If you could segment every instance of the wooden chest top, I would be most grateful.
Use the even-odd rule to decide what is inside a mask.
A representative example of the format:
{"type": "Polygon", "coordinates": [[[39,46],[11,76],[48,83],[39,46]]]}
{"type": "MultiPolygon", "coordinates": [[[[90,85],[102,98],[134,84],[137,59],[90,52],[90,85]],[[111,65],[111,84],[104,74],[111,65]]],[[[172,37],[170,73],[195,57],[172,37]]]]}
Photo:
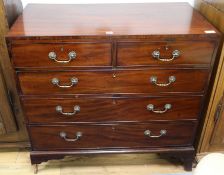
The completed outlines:
{"type": "Polygon", "coordinates": [[[155,3],[151,4],[108,4],[86,5],[43,5],[31,4],[26,7],[23,13],[12,27],[7,37],[20,38],[28,37],[36,39],[36,37],[45,38],[54,36],[57,37],[84,38],[98,37],[99,38],[106,38],[110,36],[117,38],[129,37],[133,37],[159,35],[175,35],[179,36],[184,35],[199,35],[198,37],[216,36],[219,32],[196,11],[187,3],[155,3]]]}

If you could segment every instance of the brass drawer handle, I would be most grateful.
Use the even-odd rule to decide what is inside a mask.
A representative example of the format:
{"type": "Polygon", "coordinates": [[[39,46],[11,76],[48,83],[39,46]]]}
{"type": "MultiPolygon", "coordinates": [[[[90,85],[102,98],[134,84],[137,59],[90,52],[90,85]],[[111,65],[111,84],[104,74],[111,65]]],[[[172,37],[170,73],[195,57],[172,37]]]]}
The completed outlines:
{"type": "Polygon", "coordinates": [[[75,105],[73,109],[73,112],[63,112],[63,110],[62,106],[56,106],[56,112],[63,114],[61,115],[71,116],[77,114],[79,111],[80,113],[80,106],[76,105],[75,105]]]}
{"type": "Polygon", "coordinates": [[[66,60],[58,60],[57,58],[57,54],[56,53],[52,51],[51,53],[50,51],[48,55],[49,59],[56,61],[54,62],[63,63],[68,63],[74,59],[75,59],[77,55],[75,51],[72,51],[68,53],[68,59],[66,60]]]}
{"type": "Polygon", "coordinates": [[[62,85],[58,84],[60,83],[60,80],[58,78],[54,78],[51,80],[52,84],[57,86],[61,88],[69,88],[77,84],[78,84],[78,78],[73,77],[73,78],[70,79],[70,84],[68,85],[62,85]]]}
{"type": "Polygon", "coordinates": [[[163,87],[168,86],[172,83],[176,81],[176,77],[174,76],[169,76],[168,83],[158,83],[157,81],[157,77],[155,76],[151,76],[150,78],[150,82],[158,86],[159,86],[163,87]]]}
{"type": "Polygon", "coordinates": [[[149,130],[145,130],[144,133],[144,135],[149,137],[152,138],[159,138],[166,135],[167,133],[167,131],[165,130],[160,130],[160,135],[151,135],[152,132],[149,130]]]}
{"type": "Polygon", "coordinates": [[[159,60],[159,61],[168,62],[174,60],[174,59],[179,57],[180,55],[180,51],[178,50],[174,50],[172,53],[172,58],[167,59],[165,58],[160,58],[160,51],[156,50],[152,52],[153,59],[154,58],[155,58],[159,60]]]}
{"type": "Polygon", "coordinates": [[[67,136],[66,132],[62,132],[64,131],[60,132],[60,134],[59,134],[61,138],[63,138],[65,141],[70,142],[74,142],[79,140],[82,136],[82,132],[77,132],[76,134],[76,138],[72,139],[73,138],[67,138],[67,136]]]}
{"type": "Polygon", "coordinates": [[[161,113],[159,114],[167,112],[168,110],[172,108],[172,105],[170,104],[165,104],[164,106],[164,110],[160,110],[154,109],[154,105],[152,104],[148,104],[147,106],[147,110],[151,111],[155,113],[161,113]]]}

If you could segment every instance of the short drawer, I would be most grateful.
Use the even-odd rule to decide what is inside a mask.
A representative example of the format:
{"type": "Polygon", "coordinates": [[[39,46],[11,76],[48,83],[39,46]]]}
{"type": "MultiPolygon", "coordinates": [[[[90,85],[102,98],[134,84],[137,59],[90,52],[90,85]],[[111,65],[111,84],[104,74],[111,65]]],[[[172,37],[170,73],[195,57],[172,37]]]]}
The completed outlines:
{"type": "Polygon", "coordinates": [[[22,101],[24,108],[25,115],[30,123],[60,123],[81,122],[85,123],[94,122],[108,123],[109,122],[142,122],[154,120],[184,120],[197,119],[199,115],[201,103],[201,97],[153,97],[149,98],[77,98],[22,98],[22,101]]]}
{"type": "Polygon", "coordinates": [[[40,44],[18,45],[12,45],[12,51],[13,63],[16,68],[22,67],[89,67],[94,66],[92,67],[105,66],[111,66],[111,43],[72,43],[68,44],[62,43],[56,44],[40,44]]]}
{"type": "Polygon", "coordinates": [[[196,64],[209,65],[211,61],[214,48],[214,43],[210,42],[191,42],[170,42],[169,43],[163,42],[144,42],[146,43],[138,42],[126,42],[118,43],[117,62],[118,66],[149,65],[173,65],[179,65],[177,64],[189,65],[196,64]]]}
{"type": "Polygon", "coordinates": [[[145,147],[158,147],[181,146],[187,146],[192,144],[195,132],[196,127],[196,123],[192,122],[186,122],[182,123],[178,122],[174,123],[160,122],[154,122],[156,123],[144,124],[138,124],[132,125],[128,124],[122,125],[61,125],[29,126],[30,135],[32,142],[32,148],[35,150],[57,150],[64,149],[62,150],[71,149],[89,149],[112,148],[122,148],[145,147]]]}
{"type": "Polygon", "coordinates": [[[34,95],[39,94],[88,94],[111,93],[149,93],[186,92],[203,92],[205,87],[208,79],[208,70],[185,69],[181,70],[175,69],[176,70],[168,69],[149,69],[147,70],[139,70],[107,71],[91,71],[83,72],[85,71],[67,72],[22,72],[18,73],[18,76],[22,92],[24,94],[34,95]]]}

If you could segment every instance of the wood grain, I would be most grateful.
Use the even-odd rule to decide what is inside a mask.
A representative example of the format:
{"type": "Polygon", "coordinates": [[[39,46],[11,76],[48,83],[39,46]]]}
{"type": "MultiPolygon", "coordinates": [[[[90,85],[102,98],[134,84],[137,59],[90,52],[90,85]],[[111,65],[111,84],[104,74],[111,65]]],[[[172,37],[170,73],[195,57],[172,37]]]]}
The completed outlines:
{"type": "MultiPolygon", "coordinates": [[[[43,38],[51,36],[70,36],[74,38],[83,37],[83,38],[90,37],[99,37],[97,38],[115,36],[121,38],[127,36],[131,37],[134,36],[138,36],[161,35],[159,34],[167,35],[176,34],[184,35],[205,34],[204,30],[215,30],[218,34],[218,31],[187,3],[152,3],[147,4],[106,4],[84,5],[28,5],[25,9],[23,13],[12,27],[8,36],[16,38],[33,37],[43,38]],[[112,31],[112,36],[110,33],[112,31]]],[[[207,36],[213,36],[217,34],[207,34],[207,36]]]]}
{"type": "Polygon", "coordinates": [[[210,65],[211,59],[214,49],[214,42],[148,42],[150,43],[144,42],[124,42],[122,43],[118,43],[117,56],[117,62],[118,66],[144,65],[149,65],[147,66],[156,65],[167,65],[171,66],[184,65],[210,65]],[[160,51],[161,57],[163,59],[168,59],[172,58],[172,52],[176,50],[180,51],[180,56],[171,61],[160,61],[152,56],[153,51],[160,51]]]}
{"type": "MultiPolygon", "coordinates": [[[[109,161],[109,167],[112,167],[113,168],[113,166],[110,165],[113,165],[113,162],[115,162],[116,165],[119,164],[119,165],[125,164],[125,165],[128,165],[128,170],[130,170],[130,164],[133,164],[136,161],[136,156],[139,156],[141,157],[145,155],[147,158],[146,162],[148,162],[149,159],[151,162],[150,164],[152,164],[152,162],[154,162],[155,159],[150,159],[150,156],[149,153],[160,153],[160,155],[162,155],[168,153],[177,154],[182,155],[182,158],[189,158],[191,154],[191,157],[194,157],[192,156],[194,154],[194,148],[192,146],[188,146],[188,147],[169,147],[169,148],[164,148],[162,150],[160,148],[146,148],[146,149],[141,148],[141,149],[135,148],[134,149],[74,150],[73,151],[33,151],[31,152],[31,162],[32,162],[32,164],[38,164],[42,162],[46,162],[46,161],[51,160],[52,157],[53,159],[61,159],[64,158],[65,156],[80,156],[81,155],[86,157],[86,159],[88,162],[86,162],[87,163],[87,165],[97,165],[97,167],[102,164],[102,162],[108,164],[108,162],[107,159],[113,159],[113,157],[115,157],[115,160],[112,162],[112,161],[109,161]],[[101,159],[97,161],[97,160],[94,159],[89,159],[91,155],[95,157],[101,159]],[[105,155],[98,156],[94,154],[98,154],[100,153],[105,155]],[[131,154],[131,153],[134,154],[134,155],[124,155],[128,153],[131,154]],[[117,155],[117,153],[122,153],[120,155],[117,155]],[[133,159],[132,156],[134,156],[135,158],[133,159]],[[136,156],[134,156],[135,154],[138,154],[136,156]],[[92,160],[93,163],[91,163],[91,160],[92,160]],[[143,153],[143,154],[139,154],[139,153],[143,153]],[[128,157],[128,159],[126,158],[126,156],[128,157]],[[108,158],[107,156],[109,156],[108,158]],[[123,160],[125,158],[125,160],[123,160]],[[130,161],[130,164],[129,164],[130,161]]],[[[123,169],[123,167],[122,167],[117,170],[118,174],[121,174],[121,169],[123,169]]],[[[78,163],[78,166],[80,166],[80,158],[79,157],[77,157],[78,159],[77,163],[78,163]]],[[[152,171],[152,167],[150,165],[149,168],[150,170],[146,170],[147,173],[150,171],[152,171]]],[[[158,165],[155,165],[155,171],[158,172],[158,165]]],[[[138,172],[139,175],[139,171],[129,171],[136,175],[136,172],[138,172]]],[[[140,162],[144,161],[144,159],[140,158],[140,162]]],[[[163,163],[162,167],[164,167],[164,161],[160,159],[163,163]]],[[[167,172],[167,169],[165,169],[164,174],[167,172]]],[[[90,174],[92,173],[92,171],[86,170],[91,173],[90,174]]],[[[76,166],[74,167],[74,165],[73,166],[75,169],[77,168],[76,166]]],[[[70,160],[72,159],[70,157],[68,158],[70,160]]],[[[134,168],[136,170],[136,166],[134,166],[134,168]]],[[[80,172],[83,172],[81,168],[80,172]]],[[[108,171],[106,171],[106,175],[108,173],[108,171]]],[[[65,157],[65,162],[67,162],[65,157]]],[[[115,165],[114,168],[117,168],[115,165]]],[[[145,171],[145,167],[143,168],[144,170],[145,171]]],[[[127,171],[124,172],[124,173],[127,173],[127,171]]],[[[180,171],[183,172],[183,170],[180,171]]],[[[113,174],[114,174],[114,171],[113,171],[113,174]]],[[[145,174],[145,172],[142,173],[145,174]]],[[[81,164],[83,164],[83,162],[81,164]]],[[[142,164],[141,162],[140,164],[142,164]]],[[[141,168],[141,170],[143,169],[141,168]]],[[[73,170],[72,172],[74,172],[73,170]]],[[[67,166],[67,163],[66,166],[67,166]]],[[[176,164],[175,167],[176,167],[176,164]]],[[[95,166],[94,167],[95,168],[95,166]]]]}
{"type": "Polygon", "coordinates": [[[144,122],[154,120],[162,120],[166,121],[171,120],[181,120],[198,119],[200,112],[200,108],[202,101],[201,97],[174,97],[162,97],[140,98],[75,98],[32,98],[23,98],[22,101],[24,109],[25,114],[29,123],[39,123],[43,124],[48,123],[60,123],[83,122],[83,123],[96,122],[106,123],[113,122],[144,122]],[[61,105],[64,112],[74,112],[73,107],[76,105],[80,106],[80,112],[72,116],[65,116],[60,113],[56,112],[56,106],[61,105]],[[164,110],[164,104],[171,104],[172,108],[166,112],[162,114],[155,113],[147,110],[147,104],[153,104],[156,110],[164,110]]]}
{"type": "Polygon", "coordinates": [[[23,116],[17,92],[13,73],[14,74],[10,61],[5,40],[5,36],[8,31],[11,25],[22,11],[22,4],[20,0],[8,0],[6,1],[0,0],[0,67],[1,65],[0,72],[0,92],[1,100],[0,105],[1,115],[3,123],[6,133],[0,137],[0,145],[7,143],[15,143],[21,141],[27,141],[26,131],[23,122],[23,116]],[[17,125],[20,128],[17,131],[17,125]],[[9,99],[10,97],[11,95],[11,99],[9,99]]]}
{"type": "Polygon", "coordinates": [[[223,95],[217,107],[215,116],[214,121],[215,119],[214,124],[214,126],[211,138],[210,139],[210,144],[215,146],[218,145],[218,147],[224,147],[224,137],[222,133],[224,132],[224,126],[222,122],[224,119],[224,92],[223,95]]]}
{"type": "Polygon", "coordinates": [[[224,12],[224,5],[222,0],[203,0],[207,3],[210,4],[214,7],[221,11],[222,12],[224,12]]]}
{"type": "Polygon", "coordinates": [[[14,115],[12,111],[12,107],[8,98],[8,93],[6,88],[4,78],[3,80],[2,70],[0,66],[0,94],[1,98],[0,103],[0,115],[2,123],[1,122],[2,126],[1,128],[4,128],[2,134],[12,133],[17,131],[17,127],[14,115]]]}
{"type": "Polygon", "coordinates": [[[5,127],[2,121],[2,117],[3,118],[1,114],[1,110],[0,112],[0,135],[4,135],[6,132],[5,127]]]}
{"type": "Polygon", "coordinates": [[[217,29],[223,33],[224,31],[224,24],[223,5],[224,7],[223,2],[221,3],[222,0],[220,0],[219,5],[217,3],[219,0],[209,0],[209,2],[204,0],[198,0],[196,1],[197,7],[198,9],[203,16],[215,26],[217,27],[217,29]]]}
{"type": "Polygon", "coordinates": [[[12,57],[13,63],[16,68],[21,67],[27,67],[25,68],[34,67],[54,67],[58,68],[67,67],[85,67],[83,66],[94,67],[111,66],[111,44],[109,43],[56,43],[54,44],[38,44],[20,45],[16,45],[12,46],[12,57]],[[61,61],[68,60],[68,53],[75,50],[76,54],[76,58],[72,60],[68,63],[57,63],[56,61],[49,59],[48,54],[51,52],[55,52],[57,55],[57,60],[61,61]]]}
{"type": "MultiPolygon", "coordinates": [[[[207,109],[204,124],[202,127],[202,132],[200,137],[198,146],[197,150],[198,154],[205,155],[205,153],[221,151],[224,151],[223,140],[220,139],[223,138],[223,132],[221,132],[223,127],[223,112],[222,108],[223,104],[221,99],[222,99],[224,91],[224,85],[223,81],[224,77],[224,47],[222,47],[219,52],[220,54],[220,58],[218,58],[218,64],[216,76],[214,78],[215,80],[212,89],[211,97],[209,101],[209,105],[207,109]]],[[[222,9],[224,5],[223,1],[216,0],[202,1],[197,0],[198,8],[203,15],[215,26],[221,31],[224,32],[224,13],[222,9]]],[[[223,40],[222,43],[223,45],[223,40]]]]}
{"type": "Polygon", "coordinates": [[[188,122],[180,123],[176,122],[170,123],[157,122],[149,124],[144,124],[130,125],[128,124],[122,125],[66,125],[50,126],[52,125],[44,126],[30,126],[29,128],[32,139],[32,144],[33,150],[67,150],[78,149],[115,148],[148,147],[157,147],[180,146],[184,146],[191,145],[193,140],[193,135],[195,131],[195,127],[196,123],[192,122],[188,122]],[[77,131],[78,132],[82,132],[83,136],[76,142],[68,142],[59,136],[59,133],[62,131],[66,132],[68,138],[74,138],[77,131]],[[150,138],[144,135],[144,130],[151,130],[153,135],[160,135],[160,129],[167,129],[167,135],[159,138],[150,138]],[[51,140],[51,142],[48,141],[51,140]]]}
{"type": "Polygon", "coordinates": [[[198,127],[197,123],[201,123],[204,115],[204,111],[209,94],[208,90],[212,73],[216,65],[215,59],[221,34],[195,10],[185,3],[176,3],[168,4],[136,4],[92,5],[29,5],[13,26],[7,37],[10,52],[16,73],[18,91],[22,100],[27,117],[26,123],[30,134],[32,148],[31,163],[40,163],[47,160],[62,158],[66,155],[93,153],[149,152],[151,151],[171,153],[175,156],[185,159],[185,168],[191,171],[194,152],[196,131],[198,127]],[[50,48],[56,47],[60,58],[67,56],[60,47],[64,45],[66,53],[73,48],[77,48],[81,59],[77,65],[64,66],[44,64],[39,60],[44,60],[50,48]],[[162,64],[147,60],[153,49],[160,49],[162,56],[168,57],[173,49],[180,49],[181,57],[168,64],[162,64]],[[168,101],[173,104],[173,108],[165,114],[158,117],[146,110],[146,105],[152,102],[160,111],[168,101]],[[64,120],[55,110],[55,105],[62,105],[64,112],[71,112],[73,106],[78,104],[82,110],[73,118],[64,120]],[[74,138],[77,131],[83,132],[83,137],[74,144],[68,143],[58,136],[60,131],[68,132],[68,138],[74,138]],[[168,129],[168,134],[158,139],[146,138],[143,133],[148,128],[157,136],[162,128],[168,129]],[[58,78],[60,85],[69,85],[72,78],[77,78],[79,83],[69,88],[62,88],[52,83],[52,78],[58,78]],[[156,85],[150,81],[151,76],[156,76],[161,86],[156,85]],[[176,80],[166,86],[170,76],[175,76],[176,80]],[[34,57],[30,51],[35,52],[34,57]],[[84,56],[88,61],[84,62],[84,56]],[[93,56],[94,60],[88,58],[93,56]],[[18,60],[22,62],[18,64],[18,60]]]}
{"type": "Polygon", "coordinates": [[[187,92],[194,92],[203,93],[207,81],[208,75],[208,70],[204,69],[200,70],[188,69],[181,70],[159,69],[145,69],[141,70],[134,70],[112,71],[91,71],[57,72],[40,72],[32,73],[20,72],[18,75],[19,81],[21,88],[22,94],[27,95],[50,94],[89,94],[112,93],[148,93],[187,92]],[[167,83],[170,76],[176,76],[176,81],[170,85],[166,87],[160,87],[150,82],[150,76],[157,76],[160,83],[167,83]],[[78,84],[70,88],[61,88],[56,85],[53,85],[51,81],[54,78],[58,78],[60,81],[60,85],[69,85],[72,77],[76,77],[79,80],[78,84]],[[190,85],[194,82],[194,86],[190,85]],[[117,76],[114,79],[113,75],[117,76]]]}

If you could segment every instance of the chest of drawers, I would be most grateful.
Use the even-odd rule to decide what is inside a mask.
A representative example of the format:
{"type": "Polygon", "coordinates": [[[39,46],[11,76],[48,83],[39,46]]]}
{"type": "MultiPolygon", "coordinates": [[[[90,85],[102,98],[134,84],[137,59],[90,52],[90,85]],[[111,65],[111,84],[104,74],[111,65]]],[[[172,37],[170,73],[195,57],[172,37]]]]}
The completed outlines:
{"type": "Polygon", "coordinates": [[[204,111],[209,93],[209,88],[220,36],[219,32],[198,13],[185,3],[163,4],[130,4],[90,5],[28,5],[11,29],[7,37],[11,61],[15,71],[15,76],[30,138],[31,146],[31,164],[37,164],[52,159],[60,159],[67,155],[106,153],[167,153],[172,154],[183,159],[187,170],[191,168],[199,125],[203,122],[204,111]]]}

